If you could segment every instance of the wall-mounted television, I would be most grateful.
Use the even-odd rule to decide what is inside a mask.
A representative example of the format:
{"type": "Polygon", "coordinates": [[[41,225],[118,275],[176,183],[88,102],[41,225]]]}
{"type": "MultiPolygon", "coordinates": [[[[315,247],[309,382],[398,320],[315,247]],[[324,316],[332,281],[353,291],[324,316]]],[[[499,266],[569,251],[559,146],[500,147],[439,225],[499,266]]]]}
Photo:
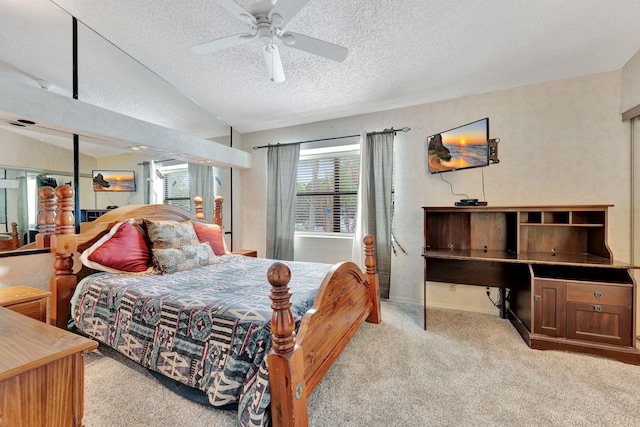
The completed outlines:
{"type": "Polygon", "coordinates": [[[489,166],[489,119],[485,118],[427,137],[427,169],[430,174],[462,169],[489,166]]]}
{"type": "Polygon", "coordinates": [[[92,170],[93,188],[95,192],[135,192],[136,190],[135,171],[131,170],[92,170]]]}

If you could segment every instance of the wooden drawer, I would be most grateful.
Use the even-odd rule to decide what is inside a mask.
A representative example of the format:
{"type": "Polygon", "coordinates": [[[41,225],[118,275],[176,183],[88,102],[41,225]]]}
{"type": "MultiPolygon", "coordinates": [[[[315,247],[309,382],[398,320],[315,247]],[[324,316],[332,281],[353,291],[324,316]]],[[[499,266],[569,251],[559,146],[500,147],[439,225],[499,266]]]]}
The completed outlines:
{"type": "Polygon", "coordinates": [[[37,300],[14,304],[4,306],[13,311],[43,322],[47,323],[46,312],[46,299],[37,300]]]}
{"type": "Polygon", "coordinates": [[[47,312],[47,303],[50,296],[51,292],[38,289],[23,285],[18,285],[0,289],[0,306],[5,307],[13,311],[43,322],[48,323],[47,312]]]}
{"type": "Polygon", "coordinates": [[[567,300],[571,301],[588,303],[605,305],[632,306],[632,299],[633,291],[632,286],[615,285],[605,284],[589,284],[583,283],[567,282],[567,300]]]}
{"type": "Polygon", "coordinates": [[[630,346],[632,336],[631,307],[612,305],[607,305],[578,302],[567,302],[567,338],[598,342],[624,346],[630,346]]]}

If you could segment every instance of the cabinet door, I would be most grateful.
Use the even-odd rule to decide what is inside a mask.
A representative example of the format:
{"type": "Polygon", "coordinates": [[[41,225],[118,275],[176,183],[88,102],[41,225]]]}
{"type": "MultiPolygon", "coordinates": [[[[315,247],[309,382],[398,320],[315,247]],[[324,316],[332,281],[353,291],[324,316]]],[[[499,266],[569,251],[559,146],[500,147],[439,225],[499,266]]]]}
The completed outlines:
{"type": "Polygon", "coordinates": [[[567,303],[568,309],[567,330],[568,338],[599,342],[624,346],[631,346],[631,307],[626,306],[606,305],[571,301],[567,303]]]}
{"type": "Polygon", "coordinates": [[[554,337],[566,337],[566,282],[546,280],[534,279],[533,324],[533,332],[554,337]]]}

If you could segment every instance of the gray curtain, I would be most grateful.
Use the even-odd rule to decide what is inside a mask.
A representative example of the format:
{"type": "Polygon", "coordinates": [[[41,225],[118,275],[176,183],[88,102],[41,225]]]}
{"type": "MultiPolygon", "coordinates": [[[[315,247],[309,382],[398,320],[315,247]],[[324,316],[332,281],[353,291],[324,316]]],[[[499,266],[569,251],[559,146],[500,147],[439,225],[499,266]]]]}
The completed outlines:
{"type": "Polygon", "coordinates": [[[267,244],[266,253],[268,259],[293,260],[294,254],[295,216],[297,171],[300,149],[299,143],[290,145],[272,146],[268,149],[267,228],[267,244]]]}
{"type": "Polygon", "coordinates": [[[393,153],[394,131],[381,133],[368,134],[365,148],[368,154],[362,157],[369,162],[366,186],[368,194],[367,203],[366,225],[365,229],[375,237],[375,250],[380,287],[380,297],[389,299],[391,266],[392,191],[393,161],[393,153]]]}
{"type": "Polygon", "coordinates": [[[144,161],[137,164],[143,166],[143,170],[142,174],[143,178],[143,204],[150,204],[150,200],[151,184],[153,179],[151,175],[150,161],[144,161]]]}
{"type": "Polygon", "coordinates": [[[5,226],[5,230],[0,230],[1,231],[8,231],[10,230],[10,226],[8,224],[7,216],[6,193],[6,189],[4,188],[0,188],[0,224],[4,224],[5,226]]]}
{"type": "MultiPolygon", "coordinates": [[[[21,240],[24,238],[25,233],[28,233],[29,229],[28,206],[28,202],[27,179],[24,175],[18,178],[19,183],[18,192],[18,233],[21,240]]],[[[26,243],[30,243],[29,237],[26,242],[23,239],[23,244],[26,243]]],[[[37,203],[35,199],[33,203],[37,203]]],[[[36,222],[37,225],[37,219],[36,222]]]]}
{"type": "MultiPolygon", "coordinates": [[[[189,185],[189,193],[192,204],[193,202],[193,197],[200,196],[203,200],[203,205],[204,221],[210,223],[213,221],[214,201],[214,190],[213,171],[211,166],[200,164],[188,163],[189,185]]],[[[194,209],[191,210],[195,213],[194,209]]]]}

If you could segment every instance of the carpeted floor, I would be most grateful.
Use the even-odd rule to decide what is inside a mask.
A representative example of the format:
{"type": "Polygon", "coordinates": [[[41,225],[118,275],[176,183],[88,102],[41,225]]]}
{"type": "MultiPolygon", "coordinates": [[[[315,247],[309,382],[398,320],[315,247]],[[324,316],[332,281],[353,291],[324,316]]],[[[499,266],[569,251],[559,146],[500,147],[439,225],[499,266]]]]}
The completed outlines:
{"type": "MultiPolygon", "coordinates": [[[[392,426],[640,426],[640,367],[593,356],[555,351],[539,351],[529,349],[508,321],[487,315],[445,310],[429,310],[429,330],[422,330],[422,307],[402,303],[382,302],[383,323],[379,325],[364,324],[309,400],[310,425],[318,427],[349,426],[385,427],[392,426]]],[[[174,394],[159,383],[143,369],[109,349],[102,347],[87,356],[85,374],[85,423],[86,427],[143,426],[236,426],[235,412],[219,410],[191,402],[174,394]]]]}

